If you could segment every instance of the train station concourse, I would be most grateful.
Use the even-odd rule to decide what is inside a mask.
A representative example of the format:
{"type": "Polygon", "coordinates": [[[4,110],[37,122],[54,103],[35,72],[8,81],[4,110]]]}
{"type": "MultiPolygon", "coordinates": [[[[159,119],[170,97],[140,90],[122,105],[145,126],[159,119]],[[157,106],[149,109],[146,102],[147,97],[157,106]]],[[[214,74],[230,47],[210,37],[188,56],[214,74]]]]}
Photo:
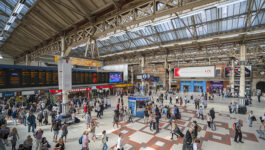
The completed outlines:
{"type": "Polygon", "coordinates": [[[0,150],[162,150],[265,150],[265,0],[0,0],[0,150]]]}

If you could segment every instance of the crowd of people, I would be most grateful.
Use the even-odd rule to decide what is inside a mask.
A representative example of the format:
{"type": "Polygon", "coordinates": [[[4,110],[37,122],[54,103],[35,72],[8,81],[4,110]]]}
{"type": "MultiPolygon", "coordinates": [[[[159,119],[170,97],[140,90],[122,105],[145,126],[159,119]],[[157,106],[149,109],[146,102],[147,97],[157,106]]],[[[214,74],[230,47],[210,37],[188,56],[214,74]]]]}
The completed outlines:
{"type": "MultiPolygon", "coordinates": [[[[79,96],[71,99],[68,105],[68,112],[71,118],[67,120],[63,119],[63,115],[57,106],[50,105],[41,100],[36,104],[28,103],[22,104],[11,102],[5,104],[0,107],[0,118],[12,121],[13,125],[12,130],[5,122],[0,120],[1,125],[0,134],[0,145],[5,150],[11,143],[12,150],[32,150],[33,145],[35,144],[36,150],[48,150],[52,148],[50,142],[54,142],[56,146],[52,149],[58,150],[62,150],[66,149],[68,130],[68,125],[72,123],[78,123],[81,121],[76,116],[76,114],[84,113],[80,116],[85,119],[86,125],[86,129],[79,139],[79,143],[82,149],[83,150],[88,150],[90,141],[95,141],[99,138],[96,135],[96,130],[103,116],[105,109],[109,108],[106,95],[93,99],[83,98],[79,96]],[[28,133],[32,132],[33,137],[29,134],[23,143],[17,143],[20,136],[16,127],[18,124],[24,126],[28,133]],[[53,132],[53,141],[47,140],[41,127],[51,125],[51,132],[53,132]],[[95,111],[96,116],[92,116],[92,111],[95,111]],[[90,139],[88,135],[92,135],[90,139]]],[[[171,140],[174,140],[174,136],[183,138],[183,150],[198,150],[200,143],[200,139],[198,138],[198,134],[202,129],[195,119],[192,123],[185,134],[181,131],[177,123],[177,120],[181,119],[181,112],[178,110],[189,105],[194,105],[194,108],[197,112],[197,119],[205,120],[211,130],[215,131],[216,127],[214,121],[216,116],[214,108],[207,109],[207,101],[215,96],[210,96],[206,93],[196,96],[192,95],[188,96],[181,96],[177,94],[173,94],[168,92],[158,93],[157,91],[153,93],[150,90],[149,95],[152,101],[145,104],[144,119],[144,123],[149,126],[150,130],[156,133],[160,132],[159,126],[161,119],[170,123],[171,127],[171,140]],[[168,100],[170,101],[165,106],[163,102],[168,100]],[[172,103],[175,99],[175,104],[172,103]]],[[[117,98],[117,104],[113,113],[113,128],[122,128],[123,122],[134,122],[132,108],[125,105],[125,99],[122,93],[117,98]]],[[[235,135],[234,141],[243,143],[241,129],[243,125],[243,120],[239,120],[233,124],[235,135]]],[[[265,139],[265,114],[260,119],[261,123],[258,130],[261,139],[265,139]]],[[[108,150],[108,138],[106,130],[103,130],[101,140],[103,150],[108,150]]],[[[118,137],[116,149],[123,150],[124,138],[121,132],[118,137]]],[[[238,102],[229,103],[229,113],[237,113],[238,107],[238,102]]],[[[254,111],[249,111],[249,126],[252,127],[253,121],[258,121],[253,112],[254,111]]],[[[247,100],[246,104],[250,103],[247,100]]]]}

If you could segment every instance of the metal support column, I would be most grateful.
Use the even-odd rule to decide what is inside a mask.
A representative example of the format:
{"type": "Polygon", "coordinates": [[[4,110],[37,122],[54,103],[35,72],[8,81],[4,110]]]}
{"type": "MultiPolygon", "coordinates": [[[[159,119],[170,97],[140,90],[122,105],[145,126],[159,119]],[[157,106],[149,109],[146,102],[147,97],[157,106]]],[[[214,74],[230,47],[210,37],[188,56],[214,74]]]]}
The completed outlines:
{"type": "Polygon", "coordinates": [[[242,98],[246,97],[245,96],[245,72],[246,56],[246,47],[245,45],[241,45],[240,50],[240,87],[239,96],[242,98]]]}
{"type": "Polygon", "coordinates": [[[166,71],[165,74],[163,87],[166,88],[167,72],[168,66],[167,57],[164,63],[164,67],[166,71]]]}
{"type": "Polygon", "coordinates": [[[235,77],[234,71],[235,65],[234,67],[235,63],[233,58],[231,61],[231,68],[230,81],[231,93],[234,98],[234,75],[235,77]]]}
{"type": "MultiPolygon", "coordinates": [[[[68,91],[66,90],[62,90],[62,105],[61,103],[62,107],[61,105],[62,110],[62,114],[65,115],[68,113],[68,106],[67,108],[68,102],[68,91]]],[[[61,36],[61,57],[64,57],[65,49],[66,51],[65,46],[65,36],[61,36]]],[[[63,78],[62,80],[64,80],[63,78]]]]}
{"type": "Polygon", "coordinates": [[[170,92],[171,88],[172,76],[172,73],[171,68],[172,70],[170,63],[168,68],[169,72],[169,85],[168,89],[170,92]]]}
{"type": "Polygon", "coordinates": [[[134,82],[134,78],[133,69],[133,65],[131,68],[131,83],[133,86],[134,82]]]}
{"type": "MultiPolygon", "coordinates": [[[[141,59],[141,67],[142,74],[143,76],[144,72],[145,61],[143,56],[141,59]]],[[[142,77],[141,82],[142,80],[141,87],[141,92],[144,96],[144,80],[142,77]]]]}

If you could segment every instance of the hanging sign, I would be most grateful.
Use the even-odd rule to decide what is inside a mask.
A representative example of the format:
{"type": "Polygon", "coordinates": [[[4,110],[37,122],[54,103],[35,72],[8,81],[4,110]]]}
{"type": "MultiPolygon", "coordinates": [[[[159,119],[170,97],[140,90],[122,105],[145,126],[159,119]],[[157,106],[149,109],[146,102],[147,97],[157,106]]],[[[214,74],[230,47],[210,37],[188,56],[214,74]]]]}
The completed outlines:
{"type": "MultiPolygon", "coordinates": [[[[92,67],[101,67],[101,63],[99,62],[86,59],[78,58],[70,57],[71,63],[73,65],[87,66],[92,67]]],[[[58,63],[58,62],[61,58],[62,57],[56,56],[55,57],[55,62],[58,63]]]]}

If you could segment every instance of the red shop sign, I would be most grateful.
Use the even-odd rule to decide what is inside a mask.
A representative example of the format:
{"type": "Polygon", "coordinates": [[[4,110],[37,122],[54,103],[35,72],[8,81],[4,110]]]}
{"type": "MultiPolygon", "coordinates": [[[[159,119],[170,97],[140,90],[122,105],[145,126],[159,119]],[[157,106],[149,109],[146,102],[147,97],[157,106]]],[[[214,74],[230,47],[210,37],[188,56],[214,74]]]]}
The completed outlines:
{"type": "Polygon", "coordinates": [[[50,93],[54,94],[61,93],[63,91],[61,90],[49,90],[50,93]]]}

